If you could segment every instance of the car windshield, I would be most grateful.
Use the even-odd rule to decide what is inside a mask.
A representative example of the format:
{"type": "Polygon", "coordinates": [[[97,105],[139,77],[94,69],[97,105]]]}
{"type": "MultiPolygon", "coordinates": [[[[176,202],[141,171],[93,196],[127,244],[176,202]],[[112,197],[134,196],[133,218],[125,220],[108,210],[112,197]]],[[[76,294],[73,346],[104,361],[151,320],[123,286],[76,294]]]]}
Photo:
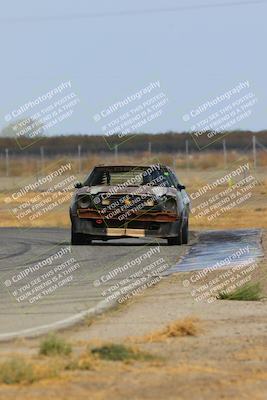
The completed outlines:
{"type": "Polygon", "coordinates": [[[175,183],[171,175],[166,168],[157,166],[150,166],[148,167],[96,167],[85,181],[84,184],[86,186],[112,186],[121,185],[129,187],[134,186],[148,185],[153,186],[157,186],[174,187],[175,183]]]}

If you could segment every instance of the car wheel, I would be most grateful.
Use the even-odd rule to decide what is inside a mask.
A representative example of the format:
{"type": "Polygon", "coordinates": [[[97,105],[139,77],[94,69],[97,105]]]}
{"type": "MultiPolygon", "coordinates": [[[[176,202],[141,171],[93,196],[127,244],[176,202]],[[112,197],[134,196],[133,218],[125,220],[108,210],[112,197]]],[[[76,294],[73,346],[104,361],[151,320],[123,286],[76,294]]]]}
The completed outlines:
{"type": "Polygon", "coordinates": [[[87,237],[89,236],[81,233],[77,233],[72,230],[71,233],[71,244],[74,245],[84,245],[91,244],[92,240],[87,237]]]}
{"type": "Polygon", "coordinates": [[[188,220],[187,218],[185,225],[184,223],[184,225],[182,229],[182,244],[188,244],[189,237],[188,220]]]}
{"type": "Polygon", "coordinates": [[[179,236],[167,238],[168,245],[181,245],[182,243],[182,232],[179,232],[178,235],[179,236]]]}

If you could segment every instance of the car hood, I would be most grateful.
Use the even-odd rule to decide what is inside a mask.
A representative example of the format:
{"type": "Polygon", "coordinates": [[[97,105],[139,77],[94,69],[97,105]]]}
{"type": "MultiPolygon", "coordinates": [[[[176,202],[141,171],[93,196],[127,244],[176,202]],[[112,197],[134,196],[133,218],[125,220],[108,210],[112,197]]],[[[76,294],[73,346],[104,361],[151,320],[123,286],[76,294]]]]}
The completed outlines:
{"type": "Polygon", "coordinates": [[[111,195],[119,195],[117,194],[125,195],[129,194],[136,195],[154,195],[160,197],[166,195],[176,197],[177,189],[171,187],[153,186],[148,186],[130,187],[120,188],[117,186],[93,186],[91,187],[85,186],[77,190],[77,195],[81,194],[85,194],[96,195],[100,193],[108,193],[111,195]]]}

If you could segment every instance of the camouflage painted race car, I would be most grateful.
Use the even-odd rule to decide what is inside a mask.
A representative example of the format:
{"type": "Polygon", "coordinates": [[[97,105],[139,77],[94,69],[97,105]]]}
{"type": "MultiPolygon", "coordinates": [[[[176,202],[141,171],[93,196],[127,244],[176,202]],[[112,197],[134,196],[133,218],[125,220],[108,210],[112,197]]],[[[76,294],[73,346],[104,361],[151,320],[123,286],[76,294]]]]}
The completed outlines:
{"type": "Polygon", "coordinates": [[[70,208],[71,230],[71,244],[76,245],[90,244],[94,239],[105,240],[128,237],[150,237],[167,239],[169,245],[179,245],[188,243],[188,223],[190,207],[190,201],[184,186],[180,184],[174,173],[169,167],[158,164],[144,166],[140,165],[135,166],[119,165],[100,165],[95,167],[83,183],[79,182],[75,185],[76,190],[73,197],[70,208]]]}

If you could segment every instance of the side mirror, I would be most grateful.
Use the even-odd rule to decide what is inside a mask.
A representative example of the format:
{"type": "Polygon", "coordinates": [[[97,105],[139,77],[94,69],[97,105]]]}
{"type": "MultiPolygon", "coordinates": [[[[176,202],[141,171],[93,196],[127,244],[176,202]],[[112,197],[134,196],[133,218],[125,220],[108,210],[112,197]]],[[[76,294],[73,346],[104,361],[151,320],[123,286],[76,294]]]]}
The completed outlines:
{"type": "Polygon", "coordinates": [[[81,182],[78,182],[74,184],[74,187],[77,188],[82,188],[83,186],[81,182]]]}
{"type": "Polygon", "coordinates": [[[177,187],[178,191],[179,189],[180,191],[185,189],[186,187],[184,185],[178,184],[177,187]]]}

